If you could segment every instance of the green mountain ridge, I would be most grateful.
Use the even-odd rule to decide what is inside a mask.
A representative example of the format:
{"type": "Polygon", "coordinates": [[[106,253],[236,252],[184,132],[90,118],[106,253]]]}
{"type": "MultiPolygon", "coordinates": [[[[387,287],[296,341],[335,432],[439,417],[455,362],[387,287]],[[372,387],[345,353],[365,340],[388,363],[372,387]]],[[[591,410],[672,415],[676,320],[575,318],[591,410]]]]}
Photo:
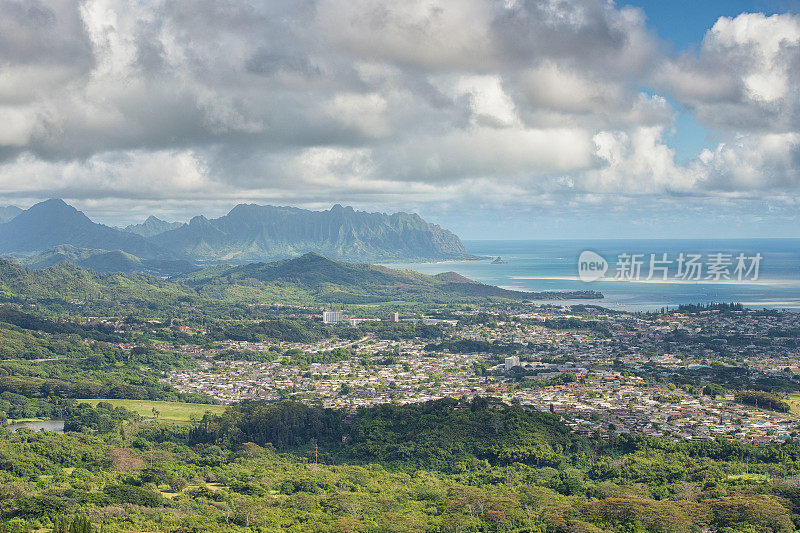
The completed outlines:
{"type": "Polygon", "coordinates": [[[41,270],[29,270],[9,260],[0,259],[0,302],[13,302],[34,305],[56,311],[62,311],[77,303],[92,302],[95,308],[112,314],[125,309],[147,308],[161,301],[165,309],[172,305],[178,305],[182,302],[200,300],[196,296],[177,285],[169,283],[149,275],[131,274],[103,274],[84,269],[66,261],[41,270]]]}
{"type": "Polygon", "coordinates": [[[301,293],[304,299],[312,301],[348,304],[363,304],[399,301],[447,302],[460,300],[464,301],[497,298],[519,300],[559,297],[559,293],[533,293],[509,290],[476,282],[452,272],[431,276],[408,270],[396,270],[377,265],[348,263],[330,259],[311,251],[299,257],[267,263],[253,263],[241,266],[217,267],[182,276],[176,279],[196,289],[199,293],[213,295],[218,298],[232,297],[235,293],[240,295],[242,287],[260,287],[283,295],[290,300],[293,293],[301,293]]]}
{"type": "Polygon", "coordinates": [[[107,250],[84,248],[79,248],[69,245],[60,245],[16,260],[23,266],[38,270],[56,265],[63,262],[69,262],[86,269],[102,273],[143,273],[158,276],[172,276],[194,271],[200,269],[189,261],[183,260],[153,259],[144,259],[120,250],[107,250]]]}
{"type": "Polygon", "coordinates": [[[436,225],[427,222],[417,215],[400,212],[391,215],[358,211],[337,204],[327,211],[312,211],[291,207],[262,206],[253,204],[239,204],[225,216],[210,220],[202,216],[194,217],[188,225],[153,236],[151,242],[194,259],[212,259],[238,262],[272,260],[292,257],[308,252],[314,252],[336,259],[352,261],[463,259],[474,258],[455,234],[436,225]]]}
{"type": "Polygon", "coordinates": [[[262,304],[279,302],[292,303],[379,304],[392,302],[431,303],[479,302],[495,299],[518,300],[603,297],[598,293],[531,293],[508,290],[475,282],[453,273],[431,277],[409,270],[393,270],[382,266],[339,262],[311,252],[298,258],[239,266],[217,266],[166,280],[143,274],[101,274],[66,262],[33,272],[11,261],[0,259],[0,302],[36,302],[54,309],[63,309],[73,305],[92,305],[97,313],[118,314],[134,309],[159,314],[189,307],[262,304]]]}

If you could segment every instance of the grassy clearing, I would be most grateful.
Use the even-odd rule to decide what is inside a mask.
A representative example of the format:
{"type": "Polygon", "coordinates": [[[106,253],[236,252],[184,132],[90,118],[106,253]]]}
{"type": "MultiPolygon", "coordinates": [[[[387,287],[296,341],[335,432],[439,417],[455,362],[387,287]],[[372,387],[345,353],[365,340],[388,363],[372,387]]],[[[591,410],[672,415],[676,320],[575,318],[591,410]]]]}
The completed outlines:
{"type": "MultiPolygon", "coordinates": [[[[161,494],[166,498],[173,499],[179,495],[187,491],[199,488],[201,485],[197,484],[189,484],[178,492],[172,492],[168,489],[164,490],[160,490],[161,494]]],[[[218,483],[207,483],[202,485],[214,492],[224,489],[225,485],[218,483]]]]}
{"type": "Polygon", "coordinates": [[[750,473],[748,474],[730,474],[727,476],[727,480],[742,480],[758,482],[767,482],[769,478],[766,474],[750,473]]]}
{"type": "Polygon", "coordinates": [[[158,419],[179,422],[189,422],[193,417],[200,420],[206,411],[216,414],[221,414],[226,407],[222,405],[213,405],[172,402],[141,400],[115,399],[79,399],[78,402],[84,402],[95,406],[100,402],[105,402],[109,403],[115,407],[123,407],[129,410],[137,413],[144,417],[150,418],[154,417],[153,409],[159,412],[158,419]]]}
{"type": "Polygon", "coordinates": [[[790,394],[786,401],[790,406],[790,413],[796,416],[800,416],[800,393],[790,394]]]}

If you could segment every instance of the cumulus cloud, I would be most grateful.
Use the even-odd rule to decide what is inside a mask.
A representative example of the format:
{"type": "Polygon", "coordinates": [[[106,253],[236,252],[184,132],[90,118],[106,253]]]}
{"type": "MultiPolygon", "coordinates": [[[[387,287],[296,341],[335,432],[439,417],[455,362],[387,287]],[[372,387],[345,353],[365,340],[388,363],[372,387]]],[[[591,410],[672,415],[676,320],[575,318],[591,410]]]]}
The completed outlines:
{"type": "Polygon", "coordinates": [[[800,17],[788,14],[768,16],[758,13],[746,13],[733,18],[721,17],[707,33],[702,42],[697,54],[687,54],[665,63],[657,77],[660,83],[694,111],[699,119],[705,123],[721,129],[741,132],[778,131],[797,130],[800,126],[798,115],[800,93],[800,17]]]}
{"type": "Polygon", "coordinates": [[[709,187],[730,191],[754,191],[759,194],[765,191],[795,190],[800,188],[800,132],[766,134],[755,136],[742,136],[729,143],[721,144],[713,150],[704,150],[699,157],[699,166],[706,172],[704,177],[709,187]]]}
{"type": "Polygon", "coordinates": [[[744,13],[734,18],[721,17],[706,34],[697,52],[666,60],[654,76],[665,90],[669,91],[693,112],[699,121],[720,133],[725,141],[713,149],[706,149],[689,166],[699,189],[741,195],[760,195],[767,191],[795,196],[799,187],[800,159],[798,155],[798,138],[800,128],[800,17],[789,14],[766,16],[759,13],[744,13]]]}
{"type": "Polygon", "coordinates": [[[640,9],[619,6],[608,0],[407,0],[279,0],[275,2],[146,0],[54,0],[50,2],[0,0],[0,194],[10,198],[61,196],[88,201],[212,202],[222,198],[322,205],[336,201],[380,208],[408,203],[424,211],[442,199],[461,205],[589,205],[601,197],[695,195],[795,194],[797,190],[800,21],[796,16],[747,14],[718,20],[695,53],[667,57],[640,9]],[[667,97],[694,112],[696,119],[719,134],[725,142],[681,166],[665,139],[676,113],[667,97]]]}
{"type": "Polygon", "coordinates": [[[220,194],[225,188],[209,176],[207,165],[202,155],[190,150],[175,151],[169,150],[145,151],[144,150],[105,152],[80,161],[59,162],[42,160],[29,154],[22,154],[3,165],[0,174],[0,194],[11,197],[39,197],[56,196],[99,197],[120,195],[130,198],[153,199],[163,197],[165,188],[178,195],[220,194]]]}

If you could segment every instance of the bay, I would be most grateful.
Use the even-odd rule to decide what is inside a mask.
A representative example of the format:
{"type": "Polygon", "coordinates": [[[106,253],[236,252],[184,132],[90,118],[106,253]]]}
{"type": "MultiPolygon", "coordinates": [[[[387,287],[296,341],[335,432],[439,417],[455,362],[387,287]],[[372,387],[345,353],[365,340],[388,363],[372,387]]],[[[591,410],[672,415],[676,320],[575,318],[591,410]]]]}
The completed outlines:
{"type": "Polygon", "coordinates": [[[523,291],[560,291],[597,290],[604,294],[603,300],[558,301],[554,303],[592,303],[619,310],[632,311],[658,310],[663,307],[673,308],[679,305],[718,302],[736,302],[752,308],[800,310],[800,239],[691,239],[657,240],[606,239],[602,240],[495,240],[463,241],[469,252],[486,258],[481,260],[422,263],[385,263],[390,268],[407,268],[427,274],[453,271],[480,282],[523,291]],[[718,279],[706,279],[706,269],[700,280],[682,280],[674,276],[676,267],[675,261],[680,253],[701,255],[706,264],[715,253],[735,259],[740,253],[749,258],[761,255],[757,279],[718,279]],[[608,274],[601,280],[592,282],[581,281],[578,276],[578,258],[584,250],[594,251],[609,262],[608,274]],[[620,265],[620,254],[640,254],[644,262],[642,274],[638,281],[615,280],[614,276],[620,265]],[[657,276],[650,280],[645,280],[650,254],[673,261],[669,277],[665,282],[657,276]],[[499,256],[503,263],[493,262],[499,256]]]}

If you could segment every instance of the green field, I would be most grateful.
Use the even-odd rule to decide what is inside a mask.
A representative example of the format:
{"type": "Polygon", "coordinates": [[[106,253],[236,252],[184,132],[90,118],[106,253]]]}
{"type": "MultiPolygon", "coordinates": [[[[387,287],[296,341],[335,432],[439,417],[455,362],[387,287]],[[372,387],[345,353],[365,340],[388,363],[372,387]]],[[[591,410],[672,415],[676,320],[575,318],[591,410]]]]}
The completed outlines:
{"type": "Polygon", "coordinates": [[[158,419],[180,422],[190,421],[193,417],[200,420],[206,411],[216,414],[220,414],[225,410],[225,405],[214,405],[159,401],[116,399],[79,399],[78,402],[83,402],[91,404],[93,406],[100,402],[105,402],[109,403],[115,407],[122,407],[139,414],[144,417],[153,418],[154,416],[153,409],[159,412],[158,419]]]}
{"type": "Polygon", "coordinates": [[[729,474],[726,479],[730,481],[743,480],[747,481],[760,482],[767,482],[769,479],[767,475],[763,474],[753,473],[747,474],[729,474]]]}
{"type": "Polygon", "coordinates": [[[786,401],[790,406],[790,412],[796,416],[800,416],[800,393],[790,394],[786,401]]]}

